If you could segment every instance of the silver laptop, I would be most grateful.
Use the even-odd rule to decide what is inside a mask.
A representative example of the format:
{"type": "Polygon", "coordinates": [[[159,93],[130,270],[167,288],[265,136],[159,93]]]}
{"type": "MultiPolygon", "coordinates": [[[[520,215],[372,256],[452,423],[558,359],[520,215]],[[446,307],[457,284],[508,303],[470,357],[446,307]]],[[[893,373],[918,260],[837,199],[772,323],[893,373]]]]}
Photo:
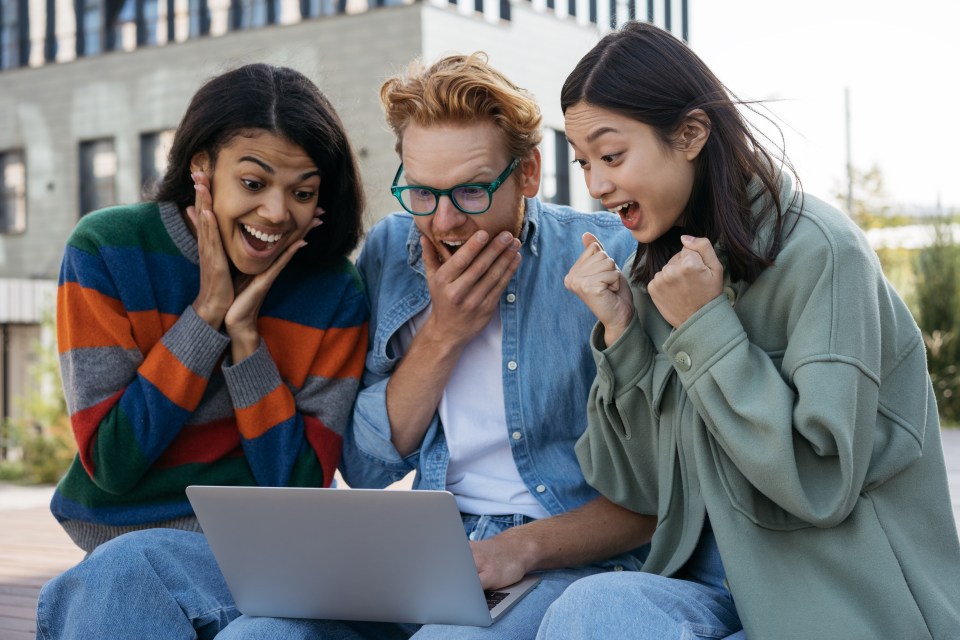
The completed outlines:
{"type": "Polygon", "coordinates": [[[185,489],[239,610],[246,615],[259,616],[489,626],[540,581],[532,575],[511,587],[484,593],[454,497],[446,491],[192,486],[185,489]]]}

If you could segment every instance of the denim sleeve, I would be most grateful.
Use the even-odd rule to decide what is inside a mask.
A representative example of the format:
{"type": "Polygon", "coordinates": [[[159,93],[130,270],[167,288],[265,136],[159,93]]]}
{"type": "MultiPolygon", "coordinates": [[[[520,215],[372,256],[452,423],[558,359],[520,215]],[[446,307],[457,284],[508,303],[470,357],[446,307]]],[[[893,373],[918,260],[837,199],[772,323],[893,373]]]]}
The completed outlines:
{"type": "MultiPolygon", "coordinates": [[[[405,458],[401,457],[391,441],[391,430],[386,404],[386,388],[389,381],[389,375],[365,387],[358,395],[350,426],[345,433],[340,470],[346,484],[356,488],[381,488],[401,479],[417,466],[420,455],[419,448],[405,458]]],[[[376,375],[366,370],[363,383],[368,383],[367,378],[376,375]]],[[[436,416],[429,430],[435,429],[437,420],[436,416]]]]}

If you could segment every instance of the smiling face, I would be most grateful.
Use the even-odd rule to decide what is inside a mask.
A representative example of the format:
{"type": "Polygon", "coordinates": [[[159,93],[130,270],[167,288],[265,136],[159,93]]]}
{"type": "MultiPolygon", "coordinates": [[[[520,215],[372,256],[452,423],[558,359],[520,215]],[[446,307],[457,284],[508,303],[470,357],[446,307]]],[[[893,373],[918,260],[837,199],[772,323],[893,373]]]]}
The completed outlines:
{"type": "Polygon", "coordinates": [[[696,168],[695,160],[710,132],[695,121],[685,123],[678,132],[683,148],[674,148],[664,143],[652,126],[614,112],[579,101],[565,112],[565,132],[575,152],[575,161],[582,167],[586,183],[591,196],[601,201],[605,208],[620,215],[624,225],[640,243],[650,244],[673,227],[682,224],[681,217],[692,192],[696,168]]]}
{"type": "Polygon", "coordinates": [[[238,135],[220,148],[215,163],[212,167],[205,153],[197,154],[191,164],[191,170],[202,170],[210,177],[213,209],[226,255],[239,272],[249,275],[256,275],[266,270],[286,248],[292,244],[311,223],[316,211],[321,180],[318,169],[302,148],[274,134],[263,131],[251,137],[238,135]]]}
{"type": "MultiPolygon", "coordinates": [[[[409,125],[404,132],[402,142],[402,158],[405,184],[445,189],[464,183],[491,183],[500,175],[512,160],[502,140],[502,135],[493,123],[485,122],[470,125],[441,124],[429,126],[409,125]]],[[[441,260],[446,260],[477,231],[485,229],[492,237],[505,229],[518,238],[523,224],[524,198],[535,196],[539,188],[540,170],[539,152],[534,151],[493,194],[490,208],[482,214],[466,214],[458,210],[446,195],[440,198],[436,211],[430,215],[413,217],[418,229],[435,247],[441,260]]]]}

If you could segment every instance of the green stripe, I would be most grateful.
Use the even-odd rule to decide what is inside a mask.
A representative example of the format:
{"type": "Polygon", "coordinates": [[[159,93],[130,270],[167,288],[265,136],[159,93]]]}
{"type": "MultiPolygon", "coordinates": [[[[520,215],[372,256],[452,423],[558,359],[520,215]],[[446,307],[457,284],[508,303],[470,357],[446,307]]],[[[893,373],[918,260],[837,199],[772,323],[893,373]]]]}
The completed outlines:
{"type": "Polygon", "coordinates": [[[81,219],[68,241],[68,245],[91,254],[99,253],[99,247],[134,247],[146,253],[163,253],[177,256],[181,255],[164,227],[157,204],[151,202],[105,208],[89,214],[81,219]]]}

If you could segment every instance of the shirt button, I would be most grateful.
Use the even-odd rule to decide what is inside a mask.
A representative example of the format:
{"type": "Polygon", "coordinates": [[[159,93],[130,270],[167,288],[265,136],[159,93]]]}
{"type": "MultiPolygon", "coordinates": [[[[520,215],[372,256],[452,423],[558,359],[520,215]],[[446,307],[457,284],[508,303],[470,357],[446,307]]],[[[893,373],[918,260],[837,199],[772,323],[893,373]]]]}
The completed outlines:
{"type": "Polygon", "coordinates": [[[476,541],[478,538],[479,537],[476,531],[472,532],[468,536],[470,540],[476,541]]]}
{"type": "Polygon", "coordinates": [[[514,371],[517,369],[518,365],[516,361],[511,360],[507,363],[507,367],[510,371],[514,371]]]}
{"type": "Polygon", "coordinates": [[[615,565],[612,569],[616,572],[620,572],[624,570],[624,567],[621,565],[615,565]]]}
{"type": "Polygon", "coordinates": [[[726,286],[723,290],[731,305],[734,305],[736,301],[736,291],[730,286],[726,286]]]}
{"type": "Polygon", "coordinates": [[[519,441],[522,437],[522,433],[518,431],[514,431],[512,434],[512,438],[515,440],[519,441]]]}
{"type": "Polygon", "coordinates": [[[506,301],[509,303],[513,303],[516,299],[516,295],[513,293],[508,293],[506,297],[506,301]]]}
{"type": "Polygon", "coordinates": [[[536,487],[536,491],[539,493],[543,493],[546,491],[546,487],[543,485],[541,484],[536,487]]]}
{"type": "Polygon", "coordinates": [[[686,352],[681,352],[677,353],[674,359],[675,364],[678,369],[685,372],[691,368],[691,360],[689,356],[686,352]]]}

